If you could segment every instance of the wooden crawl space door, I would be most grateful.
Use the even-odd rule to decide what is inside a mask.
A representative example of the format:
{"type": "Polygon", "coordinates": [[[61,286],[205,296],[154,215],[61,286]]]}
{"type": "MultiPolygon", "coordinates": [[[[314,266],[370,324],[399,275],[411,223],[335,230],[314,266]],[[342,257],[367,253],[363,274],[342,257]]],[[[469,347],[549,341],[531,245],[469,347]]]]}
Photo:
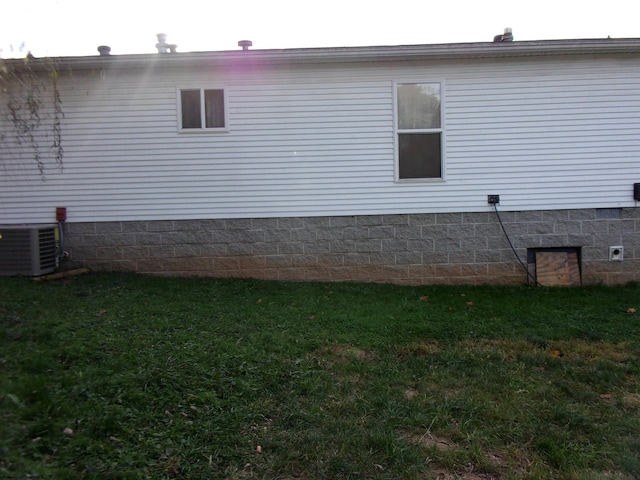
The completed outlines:
{"type": "Polygon", "coordinates": [[[581,286],[580,247],[560,247],[558,248],[540,248],[528,249],[527,256],[529,272],[539,285],[544,286],[581,286]]]}

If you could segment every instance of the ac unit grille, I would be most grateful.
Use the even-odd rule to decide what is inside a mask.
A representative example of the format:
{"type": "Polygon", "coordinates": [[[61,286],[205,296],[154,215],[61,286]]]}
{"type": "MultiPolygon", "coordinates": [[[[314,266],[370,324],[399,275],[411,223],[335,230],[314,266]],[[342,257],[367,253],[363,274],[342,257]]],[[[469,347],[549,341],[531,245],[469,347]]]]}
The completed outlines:
{"type": "Polygon", "coordinates": [[[52,225],[42,226],[0,227],[0,276],[36,276],[51,273],[56,267],[56,254],[57,250],[56,239],[56,226],[52,225]]]}
{"type": "Polygon", "coordinates": [[[39,257],[39,265],[41,270],[55,269],[56,265],[56,235],[55,228],[38,229],[39,257]]]}

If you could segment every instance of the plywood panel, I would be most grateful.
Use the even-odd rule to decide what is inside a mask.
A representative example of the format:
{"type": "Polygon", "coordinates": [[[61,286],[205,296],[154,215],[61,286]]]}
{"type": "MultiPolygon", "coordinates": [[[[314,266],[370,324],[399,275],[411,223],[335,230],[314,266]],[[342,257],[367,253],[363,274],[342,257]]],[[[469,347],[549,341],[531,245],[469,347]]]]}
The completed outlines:
{"type": "Polygon", "coordinates": [[[536,252],[536,273],[538,284],[545,286],[580,286],[580,275],[577,254],[576,252],[536,252]]]}

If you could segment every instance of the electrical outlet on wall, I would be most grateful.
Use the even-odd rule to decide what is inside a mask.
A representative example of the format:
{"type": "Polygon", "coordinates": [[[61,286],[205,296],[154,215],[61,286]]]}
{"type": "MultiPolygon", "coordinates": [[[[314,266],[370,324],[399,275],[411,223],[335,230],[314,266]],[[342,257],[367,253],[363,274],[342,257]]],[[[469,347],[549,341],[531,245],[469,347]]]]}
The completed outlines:
{"type": "Polygon", "coordinates": [[[498,195],[488,195],[488,204],[499,204],[500,202],[500,196],[498,195]]]}

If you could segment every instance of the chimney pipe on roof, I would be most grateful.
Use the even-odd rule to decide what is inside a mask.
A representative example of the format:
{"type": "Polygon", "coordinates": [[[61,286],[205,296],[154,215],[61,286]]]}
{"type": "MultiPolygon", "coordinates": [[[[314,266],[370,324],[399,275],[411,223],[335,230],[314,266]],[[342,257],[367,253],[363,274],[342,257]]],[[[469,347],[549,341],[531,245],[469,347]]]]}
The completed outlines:
{"type": "Polygon", "coordinates": [[[238,42],[238,46],[242,47],[243,52],[244,51],[248,51],[251,46],[253,45],[251,40],[242,40],[238,42]]]}
{"type": "Polygon", "coordinates": [[[159,33],[155,36],[157,36],[158,43],[156,45],[157,51],[158,49],[158,53],[168,53],[168,46],[166,42],[167,35],[163,33],[159,33]]]}
{"type": "Polygon", "coordinates": [[[109,46],[101,45],[103,46],[98,46],[98,48],[97,49],[101,57],[102,56],[109,56],[110,54],[111,49],[109,46]]]}
{"type": "Polygon", "coordinates": [[[162,33],[157,34],[158,43],[155,45],[159,53],[176,53],[177,45],[175,44],[170,44],[166,43],[167,34],[162,33]]]}

